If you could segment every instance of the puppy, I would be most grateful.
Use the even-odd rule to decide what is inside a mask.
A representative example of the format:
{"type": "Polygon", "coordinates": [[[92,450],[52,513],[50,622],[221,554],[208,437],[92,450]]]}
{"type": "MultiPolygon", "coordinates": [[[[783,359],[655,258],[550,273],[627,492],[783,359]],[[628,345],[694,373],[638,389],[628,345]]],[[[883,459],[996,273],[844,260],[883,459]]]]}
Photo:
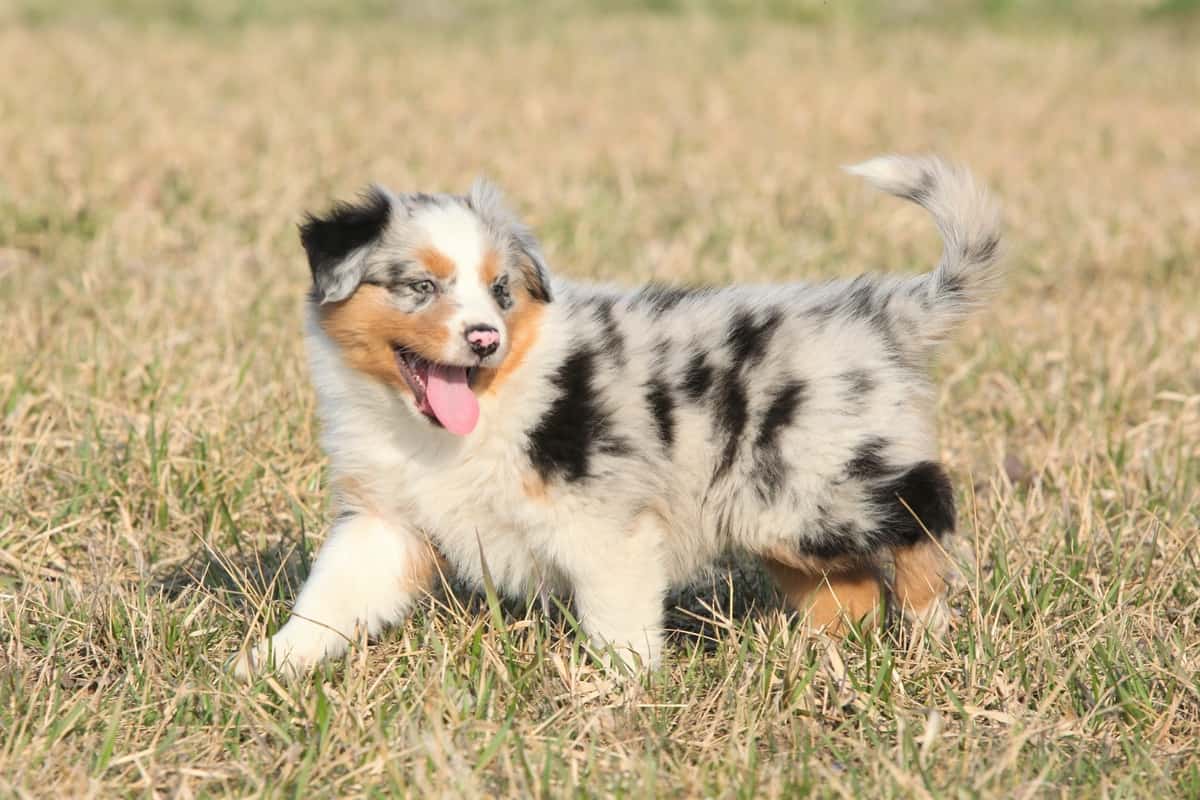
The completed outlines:
{"type": "Polygon", "coordinates": [[[811,627],[835,633],[875,612],[885,591],[884,566],[889,567],[891,597],[911,620],[937,631],[947,624],[945,543],[955,524],[954,491],[938,458],[930,364],[941,341],[985,295],[997,276],[999,217],[995,204],[966,172],[934,158],[882,157],[849,169],[881,189],[925,207],[944,237],[944,252],[933,272],[913,277],[863,277],[814,285],[620,289],[552,278],[539,243],[487,182],[477,182],[467,195],[396,194],[375,186],[357,202],[305,220],[300,232],[314,281],[307,307],[306,342],[330,466],[335,519],[287,624],[234,663],[240,675],[271,664],[292,676],[343,652],[358,630],[373,635],[405,618],[443,567],[480,587],[486,569],[500,592],[521,597],[544,590],[571,596],[584,632],[631,663],[653,666],[662,658],[664,595],[731,550],[758,556],[811,627]]]}

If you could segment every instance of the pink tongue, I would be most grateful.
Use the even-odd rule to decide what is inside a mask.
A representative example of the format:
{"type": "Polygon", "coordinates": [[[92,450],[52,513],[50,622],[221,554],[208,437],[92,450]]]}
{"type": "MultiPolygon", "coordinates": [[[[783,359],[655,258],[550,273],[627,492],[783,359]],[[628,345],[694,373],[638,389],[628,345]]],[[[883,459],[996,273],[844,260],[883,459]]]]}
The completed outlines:
{"type": "Polygon", "coordinates": [[[460,436],[468,434],[473,430],[478,420],[479,410],[477,399],[468,384],[466,368],[440,365],[431,365],[427,378],[426,399],[439,422],[449,431],[460,436]]]}

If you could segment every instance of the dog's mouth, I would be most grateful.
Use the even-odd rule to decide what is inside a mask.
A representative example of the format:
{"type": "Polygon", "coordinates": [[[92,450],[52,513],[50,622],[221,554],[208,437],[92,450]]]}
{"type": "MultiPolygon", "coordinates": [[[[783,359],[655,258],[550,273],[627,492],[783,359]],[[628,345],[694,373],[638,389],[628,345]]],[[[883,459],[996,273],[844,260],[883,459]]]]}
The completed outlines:
{"type": "Polygon", "coordinates": [[[467,435],[473,430],[478,420],[479,412],[478,402],[470,385],[478,368],[442,364],[430,361],[402,347],[393,346],[394,352],[399,371],[412,391],[418,410],[436,424],[457,435],[467,435]]]}

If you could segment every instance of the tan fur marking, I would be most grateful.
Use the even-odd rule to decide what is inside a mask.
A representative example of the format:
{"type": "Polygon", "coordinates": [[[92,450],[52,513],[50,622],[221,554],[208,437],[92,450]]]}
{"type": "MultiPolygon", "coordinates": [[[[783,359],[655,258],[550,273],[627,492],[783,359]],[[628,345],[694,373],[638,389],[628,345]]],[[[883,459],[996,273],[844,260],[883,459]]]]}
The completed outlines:
{"type": "Polygon", "coordinates": [[[430,360],[439,361],[449,337],[445,323],[451,310],[443,302],[435,302],[429,309],[413,314],[402,313],[390,303],[388,291],[380,286],[364,285],[343,302],[320,307],[319,325],[340,348],[347,363],[354,368],[379,380],[407,389],[407,383],[399,371],[392,348],[394,342],[430,360]]]}
{"type": "Polygon", "coordinates": [[[930,538],[909,547],[895,549],[894,554],[895,569],[894,586],[896,600],[902,611],[920,616],[926,613],[932,605],[943,597],[947,589],[945,577],[950,568],[950,564],[940,545],[930,538]]]}
{"type": "Polygon", "coordinates": [[[544,481],[535,473],[531,472],[525,474],[522,478],[522,490],[526,497],[531,500],[536,502],[543,503],[547,502],[547,487],[544,481]]]}
{"type": "Polygon", "coordinates": [[[456,268],[455,262],[435,247],[427,246],[416,251],[416,259],[432,274],[440,279],[446,279],[454,275],[456,268]]]}
{"type": "Polygon", "coordinates": [[[509,352],[498,368],[481,368],[476,379],[475,388],[478,393],[485,395],[494,393],[512,373],[521,366],[529,350],[536,341],[540,332],[541,318],[544,312],[543,305],[530,297],[523,289],[519,294],[519,305],[509,316],[507,322],[507,333],[511,342],[509,352]]]}
{"type": "Polygon", "coordinates": [[[850,570],[857,566],[861,563],[861,558],[849,556],[844,557],[823,559],[798,553],[791,547],[786,545],[779,545],[767,549],[760,554],[763,558],[778,562],[800,571],[819,575],[828,572],[836,572],[850,570]]]}
{"type": "Polygon", "coordinates": [[[425,543],[419,554],[414,556],[406,579],[409,584],[404,588],[414,592],[428,591],[432,587],[435,575],[445,573],[446,563],[442,555],[430,543],[425,543]]]}
{"type": "Polygon", "coordinates": [[[501,266],[501,261],[497,252],[493,249],[488,249],[481,262],[480,269],[482,280],[485,286],[490,286],[500,274],[501,266]]]}
{"type": "Polygon", "coordinates": [[[883,591],[883,584],[874,566],[862,564],[833,571],[825,570],[804,570],[764,556],[763,563],[795,609],[803,615],[808,628],[835,636],[844,636],[849,630],[849,622],[872,625],[883,591]]]}

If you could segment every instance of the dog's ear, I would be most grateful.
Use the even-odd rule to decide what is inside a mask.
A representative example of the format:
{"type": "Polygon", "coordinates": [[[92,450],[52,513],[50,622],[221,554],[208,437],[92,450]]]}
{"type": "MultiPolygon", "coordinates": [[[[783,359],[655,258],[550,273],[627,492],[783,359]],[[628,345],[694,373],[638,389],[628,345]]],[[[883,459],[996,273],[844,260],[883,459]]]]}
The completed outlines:
{"type": "Polygon", "coordinates": [[[536,302],[549,303],[552,299],[549,270],[539,242],[532,232],[507,206],[501,192],[495,185],[483,178],[478,178],[472,185],[467,197],[468,205],[500,240],[505,243],[518,267],[523,282],[529,294],[536,302]]]}
{"type": "Polygon", "coordinates": [[[350,296],[362,281],[366,267],[366,254],[369,245],[379,238],[391,218],[392,200],[390,193],[378,186],[372,186],[354,203],[338,203],[327,215],[320,217],[308,214],[300,227],[300,238],[307,255],[313,279],[313,299],[319,304],[338,302],[350,296]]]}
{"type": "Polygon", "coordinates": [[[512,235],[523,280],[530,295],[534,300],[544,303],[552,302],[549,271],[539,242],[527,227],[521,224],[512,235]]]}

